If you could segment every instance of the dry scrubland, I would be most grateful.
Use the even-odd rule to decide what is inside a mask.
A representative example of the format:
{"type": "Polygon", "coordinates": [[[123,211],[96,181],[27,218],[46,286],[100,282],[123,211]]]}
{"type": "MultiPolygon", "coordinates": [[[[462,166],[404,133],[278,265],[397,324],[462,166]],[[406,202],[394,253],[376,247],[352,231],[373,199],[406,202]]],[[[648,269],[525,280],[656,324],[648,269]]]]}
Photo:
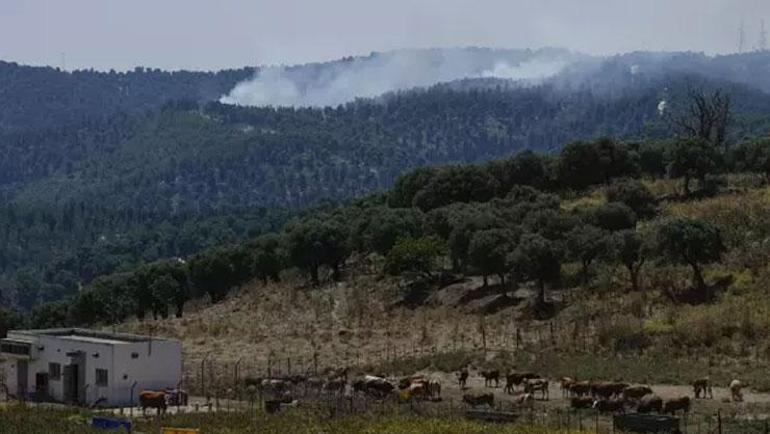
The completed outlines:
{"type": "MultiPolygon", "coordinates": [[[[579,265],[565,264],[561,286],[548,292],[560,309],[552,321],[529,320],[529,289],[524,287],[502,300],[494,287],[483,289],[479,278],[469,278],[433,291],[426,301],[416,308],[398,307],[404,293],[398,279],[379,275],[370,264],[353,266],[346,281],[314,289],[303,288],[301,276],[287,275],[281,284],[249,284],[220,304],[191,306],[183,319],[133,321],[120,325],[119,329],[175,337],[183,340],[188,386],[194,389],[199,381],[200,361],[206,356],[220,377],[231,378],[235,363],[241,359],[241,375],[264,375],[269,365],[273,373],[285,373],[290,362],[293,374],[314,367],[313,354],[317,354],[317,366],[374,366],[392,374],[424,369],[448,371],[464,365],[533,368],[552,377],[567,375],[582,378],[621,378],[632,382],[685,384],[697,377],[709,374],[718,385],[738,376],[756,390],[770,390],[770,266],[770,190],[757,175],[730,176],[728,190],[717,197],[690,201],[670,201],[661,203],[661,216],[645,225],[653,226],[672,216],[698,217],[720,226],[729,249],[721,264],[706,267],[707,282],[714,282],[729,276],[732,282],[713,304],[694,306],[673,302],[670,295],[689,288],[690,269],[649,261],[642,274],[645,291],[631,294],[623,269],[595,264],[595,276],[589,288],[579,286],[579,265]],[[521,346],[516,350],[516,329],[521,331],[521,346]]],[[[600,189],[563,201],[565,209],[585,208],[600,205],[604,199],[600,189]]],[[[678,180],[648,182],[650,189],[660,197],[677,192],[678,180]]]]}

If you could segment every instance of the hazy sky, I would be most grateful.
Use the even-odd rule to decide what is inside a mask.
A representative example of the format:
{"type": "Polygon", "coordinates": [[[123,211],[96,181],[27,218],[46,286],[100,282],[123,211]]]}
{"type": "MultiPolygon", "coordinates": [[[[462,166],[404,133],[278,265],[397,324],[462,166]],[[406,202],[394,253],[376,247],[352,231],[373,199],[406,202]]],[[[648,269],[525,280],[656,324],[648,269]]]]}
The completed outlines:
{"type": "Polygon", "coordinates": [[[215,69],[260,64],[293,64],[396,48],[451,46],[490,46],[512,48],[559,46],[590,53],[611,53],[638,50],[691,50],[711,53],[737,51],[740,20],[745,19],[747,48],[757,46],[760,19],[766,16],[770,30],[770,0],[344,0],[0,0],[0,59],[23,63],[61,65],[63,52],[67,69],[87,67],[125,69],[140,65],[172,69],[215,69]]]}

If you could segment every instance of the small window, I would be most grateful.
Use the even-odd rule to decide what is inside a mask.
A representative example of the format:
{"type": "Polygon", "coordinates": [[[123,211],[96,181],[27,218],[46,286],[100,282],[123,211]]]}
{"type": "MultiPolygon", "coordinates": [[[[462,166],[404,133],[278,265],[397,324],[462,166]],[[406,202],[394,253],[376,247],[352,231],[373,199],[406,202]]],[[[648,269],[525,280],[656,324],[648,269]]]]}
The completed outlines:
{"type": "Polygon", "coordinates": [[[96,385],[101,387],[108,386],[108,370],[104,369],[98,369],[97,367],[96,372],[96,385]]]}
{"type": "Polygon", "coordinates": [[[61,378],[61,365],[58,363],[49,363],[49,379],[52,381],[59,381],[61,378]]]}

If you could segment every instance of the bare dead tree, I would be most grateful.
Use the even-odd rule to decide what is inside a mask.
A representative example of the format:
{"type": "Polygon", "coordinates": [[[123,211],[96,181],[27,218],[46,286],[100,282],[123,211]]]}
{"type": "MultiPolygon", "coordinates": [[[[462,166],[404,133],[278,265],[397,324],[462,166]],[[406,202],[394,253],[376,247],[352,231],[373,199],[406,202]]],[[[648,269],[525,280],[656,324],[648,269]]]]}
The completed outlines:
{"type": "Polygon", "coordinates": [[[725,145],[727,129],[732,119],[731,112],[731,100],[730,95],[720,89],[710,93],[701,89],[690,89],[688,92],[689,105],[686,109],[679,112],[668,112],[667,119],[671,126],[680,133],[688,137],[701,139],[716,146],[725,145]]]}

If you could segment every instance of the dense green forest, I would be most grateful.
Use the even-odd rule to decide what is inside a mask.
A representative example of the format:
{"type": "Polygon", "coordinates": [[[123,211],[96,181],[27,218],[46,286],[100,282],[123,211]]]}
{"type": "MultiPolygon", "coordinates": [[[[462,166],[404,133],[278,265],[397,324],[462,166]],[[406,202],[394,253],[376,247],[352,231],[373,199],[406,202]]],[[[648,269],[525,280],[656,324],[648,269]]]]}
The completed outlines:
{"type": "MultiPolygon", "coordinates": [[[[188,258],[204,249],[232,244],[276,230],[300,210],[327,202],[339,202],[390,188],[402,174],[415,168],[457,163],[479,163],[529,150],[548,154],[573,141],[604,136],[625,138],[644,169],[659,176],[667,169],[653,143],[672,134],[669,120],[657,110],[664,99],[672,113],[686,109],[688,88],[723,89],[732,97],[733,118],[727,143],[736,144],[768,130],[769,96],[743,85],[679,74],[631,74],[623,60],[614,60],[582,85],[565,86],[559,81],[524,87],[502,80],[466,80],[325,108],[295,108],[237,107],[213,102],[236,82],[254,73],[248,69],[215,73],[170,73],[143,69],[128,73],[65,72],[1,63],[0,162],[0,288],[7,303],[27,309],[49,301],[75,296],[81,287],[95,284],[94,279],[166,258],[188,258]]],[[[528,163],[519,178],[496,180],[504,190],[522,182],[543,189],[556,188],[551,184],[537,184],[539,165],[528,163]]],[[[422,212],[434,207],[437,195],[425,193],[414,203],[422,212]]],[[[579,188],[581,180],[572,180],[559,188],[579,188]]]]}
{"type": "MultiPolygon", "coordinates": [[[[431,285],[448,272],[495,276],[503,293],[530,282],[539,294],[533,306],[535,316],[549,316],[553,307],[545,300],[548,287],[562,279],[562,264],[578,264],[585,284],[591,279],[594,262],[612,262],[626,271],[631,290],[640,290],[639,271],[645,261],[659,260],[683,264],[692,270],[692,287],[685,296],[693,302],[707,302],[715,298],[714,286],[704,278],[703,266],[719,260],[736,242],[711,223],[693,218],[666,219],[649,224],[661,201],[683,201],[718,195],[726,187],[724,175],[734,172],[755,172],[767,179],[770,174],[770,141],[764,139],[749,140],[725,150],[716,124],[702,136],[640,142],[623,142],[608,138],[571,142],[557,156],[524,151],[510,157],[477,165],[452,165],[417,169],[398,178],[391,190],[363,197],[343,206],[319,208],[293,219],[280,232],[241,238],[240,242],[208,249],[187,259],[158,260],[127,271],[99,277],[78,294],[68,300],[38,305],[27,318],[6,313],[6,326],[21,324],[42,327],[120,322],[130,316],[183,316],[186,301],[205,296],[217,303],[230,291],[253,279],[278,280],[285,269],[300,269],[311,286],[341,278],[358,267],[357,261],[373,255],[383,258],[381,272],[411,278],[407,299],[417,303],[431,285]],[[597,207],[564,207],[564,199],[597,186],[604,186],[605,202],[597,207]],[[682,184],[681,195],[657,198],[641,180],[675,176],[682,184]]],[[[768,235],[756,228],[750,236],[759,241],[768,235]]]]}
{"type": "Polygon", "coordinates": [[[157,107],[170,100],[187,99],[198,101],[216,100],[239,82],[252,76],[256,71],[253,67],[215,72],[166,71],[141,67],[128,72],[79,70],[69,72],[49,67],[33,67],[0,61],[0,132],[70,127],[98,119],[108,118],[119,113],[138,112],[157,107]]]}

